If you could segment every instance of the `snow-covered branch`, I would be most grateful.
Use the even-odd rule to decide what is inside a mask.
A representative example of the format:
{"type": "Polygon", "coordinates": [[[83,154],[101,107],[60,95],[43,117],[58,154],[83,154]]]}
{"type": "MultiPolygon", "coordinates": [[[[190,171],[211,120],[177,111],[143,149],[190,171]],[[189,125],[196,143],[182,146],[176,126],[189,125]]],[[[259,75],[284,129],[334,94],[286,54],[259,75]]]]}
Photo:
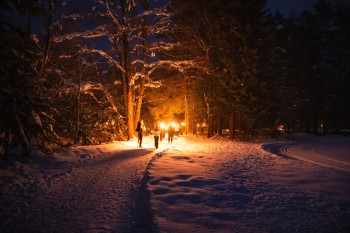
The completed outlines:
{"type": "Polygon", "coordinates": [[[71,40],[75,38],[93,38],[106,36],[106,32],[104,31],[86,31],[84,32],[76,32],[60,36],[54,38],[54,42],[61,42],[65,40],[71,40]]]}
{"type": "Polygon", "coordinates": [[[107,59],[110,63],[118,68],[121,72],[126,73],[125,69],[116,61],[109,55],[104,51],[96,49],[84,48],[83,47],[82,51],[88,53],[96,53],[107,59]]]}
{"type": "Polygon", "coordinates": [[[203,66],[200,65],[197,61],[193,60],[183,60],[179,61],[167,60],[162,60],[157,62],[156,62],[149,65],[148,67],[151,68],[147,73],[149,75],[150,75],[158,68],[162,66],[169,66],[176,69],[180,72],[182,73],[189,69],[193,69],[194,68],[202,70],[206,72],[208,72],[208,71],[207,67],[203,66]]]}
{"type": "Polygon", "coordinates": [[[115,24],[120,28],[122,28],[121,24],[120,23],[118,18],[110,8],[108,1],[108,0],[103,1],[105,2],[105,4],[108,14],[112,19],[115,24]]]}

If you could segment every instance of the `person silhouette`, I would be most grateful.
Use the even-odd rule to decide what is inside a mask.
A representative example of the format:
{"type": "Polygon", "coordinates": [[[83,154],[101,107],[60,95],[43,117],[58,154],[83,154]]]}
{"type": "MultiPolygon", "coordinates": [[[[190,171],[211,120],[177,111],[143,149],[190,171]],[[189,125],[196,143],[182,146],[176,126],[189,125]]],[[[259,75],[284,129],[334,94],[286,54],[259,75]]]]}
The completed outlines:
{"type": "Polygon", "coordinates": [[[172,143],[173,142],[173,138],[175,133],[175,131],[174,127],[170,124],[168,128],[168,143],[172,143]]]}
{"type": "Polygon", "coordinates": [[[138,121],[136,130],[138,133],[138,143],[139,147],[142,147],[143,131],[143,121],[138,121]]]}
{"type": "Polygon", "coordinates": [[[158,124],[156,124],[154,128],[154,134],[155,146],[157,149],[159,145],[160,129],[160,128],[158,124]]]}

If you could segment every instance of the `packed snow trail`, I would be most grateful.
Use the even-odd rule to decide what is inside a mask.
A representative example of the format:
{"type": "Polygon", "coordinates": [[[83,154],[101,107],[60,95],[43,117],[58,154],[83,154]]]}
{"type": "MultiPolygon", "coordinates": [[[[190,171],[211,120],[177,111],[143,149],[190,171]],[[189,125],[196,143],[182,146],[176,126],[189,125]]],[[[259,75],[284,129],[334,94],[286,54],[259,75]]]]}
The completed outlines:
{"type": "Polygon", "coordinates": [[[265,144],[263,148],[275,154],[294,158],[306,162],[316,164],[322,166],[329,167],[350,172],[350,146],[348,138],[345,137],[341,138],[338,136],[332,136],[316,137],[311,135],[301,134],[298,134],[289,136],[289,143],[284,142],[278,143],[265,144]]]}
{"type": "Polygon", "coordinates": [[[86,165],[65,178],[57,181],[41,195],[26,207],[23,211],[10,221],[11,225],[5,230],[8,232],[83,232],[118,232],[122,233],[135,232],[135,227],[132,221],[133,205],[138,187],[146,166],[154,154],[154,150],[150,149],[131,149],[109,154],[103,154],[103,158],[86,165]]]}

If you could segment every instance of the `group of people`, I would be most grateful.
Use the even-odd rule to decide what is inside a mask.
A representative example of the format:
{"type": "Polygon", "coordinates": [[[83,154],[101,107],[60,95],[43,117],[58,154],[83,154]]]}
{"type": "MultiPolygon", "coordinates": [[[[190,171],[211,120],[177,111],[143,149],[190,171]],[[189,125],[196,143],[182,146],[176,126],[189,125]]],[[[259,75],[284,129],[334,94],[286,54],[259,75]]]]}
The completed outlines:
{"type": "MultiPolygon", "coordinates": [[[[162,134],[162,130],[159,124],[155,124],[153,131],[154,138],[155,148],[158,148],[159,144],[159,141],[164,137],[162,134]]],[[[136,131],[138,135],[138,143],[139,147],[142,147],[142,142],[143,136],[145,129],[145,127],[142,120],[137,123],[136,131]]],[[[176,133],[176,131],[173,125],[169,124],[168,129],[168,143],[172,143],[173,142],[173,138],[176,133]]]]}

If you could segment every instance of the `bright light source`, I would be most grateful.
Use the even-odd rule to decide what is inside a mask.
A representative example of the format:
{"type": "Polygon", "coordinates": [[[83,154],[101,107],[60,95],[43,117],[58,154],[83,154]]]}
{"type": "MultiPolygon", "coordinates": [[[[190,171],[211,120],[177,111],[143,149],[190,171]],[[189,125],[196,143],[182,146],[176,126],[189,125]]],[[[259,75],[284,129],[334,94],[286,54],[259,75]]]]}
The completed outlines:
{"type": "Polygon", "coordinates": [[[166,127],[165,123],[163,122],[160,123],[160,128],[163,129],[166,127]]]}

